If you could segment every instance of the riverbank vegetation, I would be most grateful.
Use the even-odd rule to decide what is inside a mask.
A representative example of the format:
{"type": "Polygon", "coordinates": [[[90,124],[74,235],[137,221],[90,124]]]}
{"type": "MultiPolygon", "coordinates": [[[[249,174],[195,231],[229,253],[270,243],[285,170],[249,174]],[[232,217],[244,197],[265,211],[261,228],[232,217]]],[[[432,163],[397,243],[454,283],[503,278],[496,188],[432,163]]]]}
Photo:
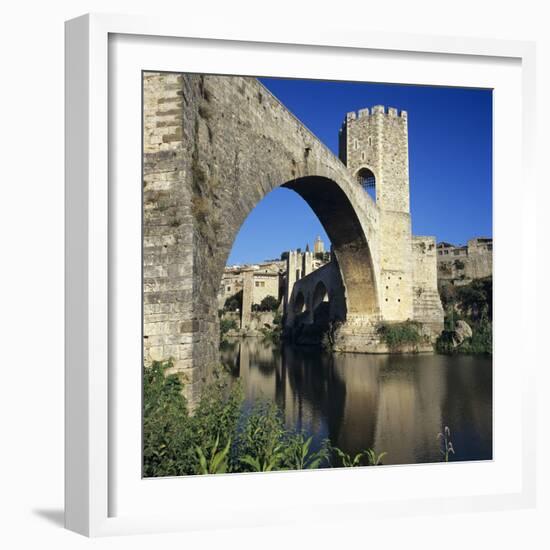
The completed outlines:
{"type": "Polygon", "coordinates": [[[437,352],[445,353],[492,354],[492,277],[481,278],[463,286],[445,285],[441,290],[440,294],[445,313],[445,327],[436,344],[437,352]],[[471,334],[463,338],[456,338],[460,322],[465,322],[471,330],[471,334]]]}
{"type": "Polygon", "coordinates": [[[259,304],[253,304],[252,309],[252,328],[249,330],[240,331],[240,309],[242,306],[242,290],[237,293],[226,300],[223,309],[218,310],[218,314],[220,326],[220,345],[223,346],[227,343],[230,337],[250,336],[249,332],[254,333],[251,335],[261,337],[265,340],[276,343],[280,343],[282,330],[282,316],[279,309],[280,301],[272,295],[265,296],[259,304]]]}
{"type": "Polygon", "coordinates": [[[236,319],[223,317],[224,316],[220,315],[220,341],[225,341],[228,331],[238,330],[238,324],[236,319]]]}
{"type": "Polygon", "coordinates": [[[242,311],[243,297],[243,290],[241,289],[233,295],[227,298],[224,303],[223,310],[224,312],[227,311],[233,312],[238,311],[242,311]]]}
{"type": "Polygon", "coordinates": [[[352,457],[325,440],[319,449],[313,450],[313,440],[302,432],[285,427],[282,411],[272,401],[258,401],[250,408],[245,407],[242,389],[238,383],[230,384],[228,375],[220,370],[216,371],[209,382],[205,384],[192,415],[182,391],[182,382],[176,374],[165,374],[172,366],[172,362],[156,362],[144,371],[143,442],[144,477],[148,477],[245,472],[326,468],[341,466],[379,465],[385,453],[378,454],[370,448],[352,457]]]}
{"type": "Polygon", "coordinates": [[[272,324],[262,327],[261,331],[263,336],[263,339],[277,344],[281,341],[283,325],[282,324],[282,314],[278,311],[275,312],[272,324]]]}
{"type": "Polygon", "coordinates": [[[403,321],[405,322],[393,323],[381,323],[378,327],[378,333],[391,351],[396,351],[402,348],[413,348],[423,342],[423,338],[421,332],[421,325],[414,321],[403,321]]]}

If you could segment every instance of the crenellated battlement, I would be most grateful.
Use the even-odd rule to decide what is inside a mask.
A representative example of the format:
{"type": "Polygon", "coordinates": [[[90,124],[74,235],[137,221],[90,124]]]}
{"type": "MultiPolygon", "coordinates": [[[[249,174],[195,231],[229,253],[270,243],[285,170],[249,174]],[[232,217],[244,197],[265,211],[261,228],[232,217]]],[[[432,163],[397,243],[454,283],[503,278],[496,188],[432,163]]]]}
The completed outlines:
{"type": "Polygon", "coordinates": [[[407,121],[408,115],[407,111],[403,110],[399,111],[396,107],[389,107],[387,108],[383,105],[376,105],[371,108],[363,108],[356,111],[347,112],[343,125],[344,126],[349,123],[355,121],[378,115],[384,115],[393,118],[401,118],[407,121]]]}

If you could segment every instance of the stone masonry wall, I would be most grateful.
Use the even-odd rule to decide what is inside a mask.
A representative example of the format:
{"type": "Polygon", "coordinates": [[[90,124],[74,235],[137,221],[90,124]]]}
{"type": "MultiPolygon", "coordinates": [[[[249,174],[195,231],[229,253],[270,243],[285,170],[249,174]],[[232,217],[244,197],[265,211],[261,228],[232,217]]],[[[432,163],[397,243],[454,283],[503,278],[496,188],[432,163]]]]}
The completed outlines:
{"type": "Polygon", "coordinates": [[[444,314],[437,286],[437,255],[435,237],[429,237],[413,236],[412,246],[414,266],[413,273],[413,319],[426,325],[431,337],[437,336],[443,328],[443,320],[444,314]]]}
{"type": "MultiPolygon", "coordinates": [[[[143,187],[143,312],[144,361],[147,366],[151,361],[173,358],[177,372],[186,372],[192,369],[196,324],[193,313],[193,278],[188,276],[193,272],[193,218],[191,210],[191,189],[181,184],[189,170],[190,162],[188,150],[182,146],[182,139],[190,140],[194,137],[184,122],[183,95],[189,86],[181,75],[146,73],[143,77],[144,120],[143,187]]],[[[193,376],[188,376],[185,380],[190,381],[193,376]]]]}
{"type": "Polygon", "coordinates": [[[493,262],[492,251],[492,240],[484,238],[475,238],[469,240],[466,247],[456,247],[450,246],[438,252],[442,254],[437,256],[438,270],[438,281],[440,285],[447,284],[453,284],[457,286],[468,284],[473,280],[490,276],[492,275],[492,266],[493,262]]]}

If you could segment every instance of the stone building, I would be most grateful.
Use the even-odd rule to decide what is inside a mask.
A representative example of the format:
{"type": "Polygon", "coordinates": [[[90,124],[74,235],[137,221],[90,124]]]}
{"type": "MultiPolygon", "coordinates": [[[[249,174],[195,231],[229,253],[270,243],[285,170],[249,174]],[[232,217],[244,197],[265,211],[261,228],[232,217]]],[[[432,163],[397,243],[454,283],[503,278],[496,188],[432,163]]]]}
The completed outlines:
{"type": "Polygon", "coordinates": [[[282,298],[282,283],[284,274],[283,267],[284,263],[269,262],[257,265],[237,266],[229,266],[225,268],[220,285],[217,299],[218,301],[218,309],[223,309],[225,302],[244,288],[245,273],[251,273],[252,278],[250,303],[251,307],[255,305],[260,305],[263,299],[268,296],[272,296],[278,300],[282,298]]]}
{"type": "Polygon", "coordinates": [[[217,296],[218,308],[222,310],[227,299],[244,290],[246,273],[251,273],[250,297],[243,298],[243,302],[249,303],[252,310],[255,305],[260,305],[263,299],[268,296],[272,296],[280,302],[286,302],[292,291],[293,286],[296,281],[326,264],[329,258],[324,249],[324,243],[321,238],[317,237],[314,247],[318,252],[310,252],[308,244],[304,252],[299,249],[292,251],[287,251],[280,256],[285,259],[273,260],[268,260],[259,264],[239,266],[227,266],[224,271],[217,296]]]}
{"type": "Polygon", "coordinates": [[[466,245],[456,246],[447,242],[441,242],[437,244],[437,257],[438,283],[440,286],[444,284],[452,284],[456,286],[467,284],[476,279],[487,277],[492,275],[492,258],[493,242],[492,238],[482,237],[476,237],[468,241],[466,245]]]}

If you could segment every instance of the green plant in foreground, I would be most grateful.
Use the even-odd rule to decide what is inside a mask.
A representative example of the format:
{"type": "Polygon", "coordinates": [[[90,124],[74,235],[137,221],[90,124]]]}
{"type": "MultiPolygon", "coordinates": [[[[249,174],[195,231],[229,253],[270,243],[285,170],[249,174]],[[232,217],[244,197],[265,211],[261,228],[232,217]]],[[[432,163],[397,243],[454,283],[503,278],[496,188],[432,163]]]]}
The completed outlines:
{"type": "Polygon", "coordinates": [[[351,455],[344,452],[340,449],[336,447],[332,447],[332,449],[340,459],[343,467],[356,467],[361,466],[361,460],[363,457],[363,452],[357,453],[352,459],[351,455]]]}
{"type": "Polygon", "coordinates": [[[379,454],[378,454],[372,449],[367,449],[364,453],[367,458],[368,462],[368,465],[372,466],[376,466],[381,465],[381,461],[383,457],[387,454],[387,452],[383,452],[379,454]]]}
{"type": "MultiPolygon", "coordinates": [[[[237,428],[237,424],[240,417],[243,395],[239,384],[230,385],[227,375],[220,371],[214,374],[212,379],[203,389],[193,415],[189,413],[187,403],[182,393],[183,388],[180,379],[175,375],[166,375],[166,370],[172,366],[171,361],[154,363],[144,370],[143,411],[143,468],[145,477],[160,476],[177,476],[200,473],[205,469],[200,465],[200,453],[210,462],[227,447],[226,458],[230,453],[230,443],[237,428]],[[197,447],[201,449],[201,453],[197,452],[197,447]]],[[[224,461],[223,456],[214,469],[221,469],[224,461]]]]}
{"type": "Polygon", "coordinates": [[[154,476],[179,475],[193,471],[192,464],[195,460],[191,443],[191,433],[189,429],[189,418],[186,401],[182,393],[182,383],[176,375],[166,375],[166,371],[173,366],[171,361],[155,362],[149,367],[144,370],[143,379],[143,464],[145,477],[154,476]]]}
{"type": "Polygon", "coordinates": [[[275,403],[265,402],[257,402],[246,419],[238,436],[236,448],[237,463],[248,467],[248,471],[270,471],[279,468],[283,460],[283,440],[285,431],[281,413],[275,403]]]}
{"type": "Polygon", "coordinates": [[[240,461],[251,468],[251,471],[258,472],[267,472],[278,469],[284,455],[281,446],[276,446],[271,452],[258,457],[256,456],[246,455],[240,458],[240,461]]]}
{"type": "Polygon", "coordinates": [[[234,466],[233,471],[254,471],[291,470],[314,469],[319,468],[324,461],[328,461],[328,442],[324,441],[320,451],[311,451],[313,437],[306,438],[304,433],[285,429],[282,413],[275,403],[258,401],[244,420],[237,436],[237,443],[234,448],[234,466]]]}
{"type": "Polygon", "coordinates": [[[369,448],[358,453],[353,457],[349,454],[346,453],[337,447],[332,446],[331,448],[339,458],[343,467],[357,467],[362,466],[361,460],[366,457],[368,466],[377,466],[382,464],[382,459],[388,452],[384,452],[377,454],[374,449],[369,448]]]}
{"type": "Polygon", "coordinates": [[[450,437],[451,433],[449,427],[445,426],[443,433],[438,433],[437,437],[440,442],[441,446],[440,451],[443,456],[445,462],[449,462],[449,457],[450,453],[455,454],[452,442],[450,441],[450,437]]]}
{"type": "Polygon", "coordinates": [[[219,437],[217,437],[211,452],[211,458],[207,459],[202,449],[197,445],[195,449],[199,460],[198,474],[213,474],[226,473],[228,469],[228,457],[231,441],[229,438],[226,445],[223,449],[218,451],[219,437]]]}
{"type": "Polygon", "coordinates": [[[285,454],[285,468],[296,470],[309,469],[315,469],[320,467],[321,463],[328,458],[327,442],[325,442],[320,450],[314,453],[310,449],[313,438],[311,435],[306,441],[303,432],[289,436],[288,441],[287,450],[285,454]]]}

